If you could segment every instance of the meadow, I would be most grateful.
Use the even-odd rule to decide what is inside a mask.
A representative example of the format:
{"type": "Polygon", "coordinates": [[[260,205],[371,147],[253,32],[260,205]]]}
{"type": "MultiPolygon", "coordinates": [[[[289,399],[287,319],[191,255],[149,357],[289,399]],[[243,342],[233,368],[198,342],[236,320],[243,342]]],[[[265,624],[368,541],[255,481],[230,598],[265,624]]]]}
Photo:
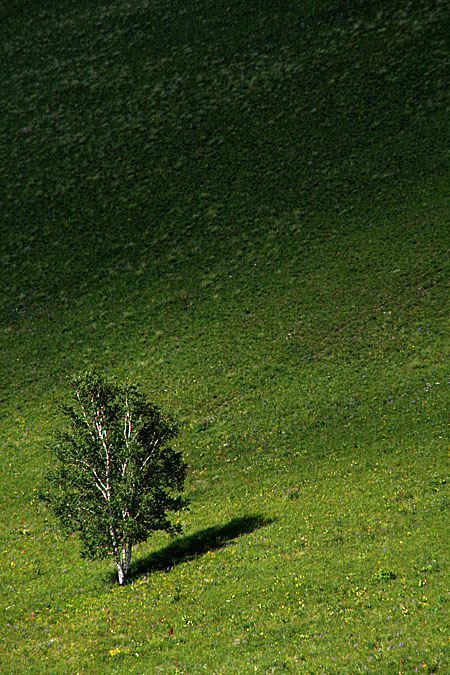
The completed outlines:
{"type": "Polygon", "coordinates": [[[308,0],[207,2],[203,0],[116,0],[102,1],[0,0],[0,204],[0,350],[0,430],[1,575],[0,672],[7,674],[263,674],[450,673],[449,466],[450,153],[449,8],[444,0],[308,0]],[[153,401],[173,414],[181,424],[176,444],[189,464],[186,493],[192,505],[182,514],[183,536],[174,540],[159,533],[135,549],[130,582],[119,588],[112,563],[80,559],[76,538],[64,538],[35,494],[48,464],[54,430],[61,422],[56,406],[68,396],[71,375],[90,366],[138,383],[153,401]]]}

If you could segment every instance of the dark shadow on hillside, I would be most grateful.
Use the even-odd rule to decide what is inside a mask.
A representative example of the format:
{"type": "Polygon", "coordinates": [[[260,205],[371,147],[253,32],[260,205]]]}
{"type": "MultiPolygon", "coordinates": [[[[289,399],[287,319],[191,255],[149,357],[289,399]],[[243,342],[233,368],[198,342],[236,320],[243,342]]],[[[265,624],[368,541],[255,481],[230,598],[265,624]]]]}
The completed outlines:
{"type": "Polygon", "coordinates": [[[225,525],[210,527],[190,535],[176,539],[161,550],[157,551],[142,559],[132,563],[128,577],[130,581],[140,576],[159,570],[169,569],[180,563],[202,556],[208,552],[232,545],[233,541],[242,535],[248,534],[261,527],[270,524],[272,520],[259,515],[253,515],[244,517],[235,518],[225,525]]]}

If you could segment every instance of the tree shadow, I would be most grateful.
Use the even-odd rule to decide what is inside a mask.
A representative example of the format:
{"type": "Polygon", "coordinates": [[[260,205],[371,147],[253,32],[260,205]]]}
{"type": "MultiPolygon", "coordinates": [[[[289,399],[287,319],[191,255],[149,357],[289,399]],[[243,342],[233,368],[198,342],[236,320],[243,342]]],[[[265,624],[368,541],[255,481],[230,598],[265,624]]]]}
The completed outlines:
{"type": "Polygon", "coordinates": [[[210,527],[190,535],[178,538],[162,549],[132,563],[128,576],[129,581],[135,580],[137,577],[157,571],[170,569],[176,565],[201,556],[210,551],[220,549],[233,544],[233,540],[245,534],[249,534],[255,530],[271,523],[273,520],[260,515],[250,515],[245,517],[235,518],[224,525],[210,527]]]}

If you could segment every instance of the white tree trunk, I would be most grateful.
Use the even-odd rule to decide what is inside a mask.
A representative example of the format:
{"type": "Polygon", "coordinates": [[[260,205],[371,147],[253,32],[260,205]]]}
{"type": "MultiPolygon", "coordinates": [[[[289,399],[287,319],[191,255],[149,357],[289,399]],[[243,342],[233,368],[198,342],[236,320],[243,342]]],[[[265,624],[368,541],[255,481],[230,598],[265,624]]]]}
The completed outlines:
{"type": "Polygon", "coordinates": [[[118,572],[118,580],[120,585],[122,585],[124,581],[125,576],[121,563],[116,561],[118,572]]]}
{"type": "Polygon", "coordinates": [[[121,553],[117,547],[118,546],[114,546],[114,556],[118,572],[118,580],[120,585],[122,585],[129,570],[131,560],[132,550],[132,543],[128,543],[124,545],[121,553]]]}

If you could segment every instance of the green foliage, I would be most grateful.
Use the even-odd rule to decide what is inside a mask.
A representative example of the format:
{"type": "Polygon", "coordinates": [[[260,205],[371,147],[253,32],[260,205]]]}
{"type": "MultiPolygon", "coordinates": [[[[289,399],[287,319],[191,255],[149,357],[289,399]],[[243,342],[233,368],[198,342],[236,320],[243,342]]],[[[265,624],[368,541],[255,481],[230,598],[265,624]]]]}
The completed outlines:
{"type": "Polygon", "coordinates": [[[55,464],[48,472],[41,496],[67,531],[78,532],[83,544],[82,555],[91,558],[103,558],[113,552],[118,568],[121,583],[129,567],[132,546],[147,539],[152,531],[161,530],[171,533],[179,532],[180,528],[172,523],[167,513],[179,511],[185,504],[179,493],[183,488],[186,467],[180,455],[166,444],[176,435],[177,426],[156,407],[148,402],[142,392],[132,383],[122,387],[94,372],[86,372],[73,380],[73,403],[62,407],[69,429],[56,432],[58,441],[53,448],[55,464]]]}

